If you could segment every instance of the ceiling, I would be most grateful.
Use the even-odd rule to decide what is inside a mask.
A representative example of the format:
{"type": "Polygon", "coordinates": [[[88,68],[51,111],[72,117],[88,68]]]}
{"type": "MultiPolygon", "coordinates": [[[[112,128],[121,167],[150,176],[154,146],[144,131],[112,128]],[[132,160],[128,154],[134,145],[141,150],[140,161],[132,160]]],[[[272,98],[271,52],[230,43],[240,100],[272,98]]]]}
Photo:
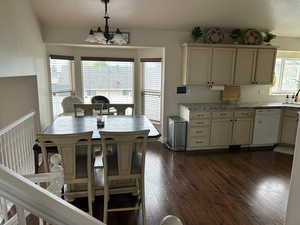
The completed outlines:
{"type": "MultiPolygon", "coordinates": [[[[292,36],[300,37],[300,28],[299,24],[300,12],[300,0],[110,0],[109,9],[109,13],[112,18],[111,22],[113,27],[128,28],[143,28],[164,29],[188,31],[195,25],[199,25],[204,27],[215,26],[230,28],[256,28],[260,30],[269,30],[281,36],[292,36]]],[[[99,0],[31,0],[35,11],[40,21],[44,25],[67,27],[83,27],[88,28],[93,25],[103,24],[104,6],[99,0]]]]}

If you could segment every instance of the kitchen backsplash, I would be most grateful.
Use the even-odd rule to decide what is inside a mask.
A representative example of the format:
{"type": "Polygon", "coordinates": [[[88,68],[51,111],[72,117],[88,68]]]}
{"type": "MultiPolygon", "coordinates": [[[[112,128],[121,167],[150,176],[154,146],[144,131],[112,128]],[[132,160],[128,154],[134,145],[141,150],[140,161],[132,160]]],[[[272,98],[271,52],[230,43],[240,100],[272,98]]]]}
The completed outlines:
{"type": "MultiPolygon", "coordinates": [[[[270,95],[270,85],[249,85],[247,86],[241,86],[240,90],[241,92],[240,102],[250,103],[253,102],[284,102],[286,95],[270,95]]],[[[193,86],[188,86],[187,89],[187,94],[177,95],[177,99],[178,103],[214,103],[221,102],[221,91],[212,91],[207,87],[193,86]]]]}

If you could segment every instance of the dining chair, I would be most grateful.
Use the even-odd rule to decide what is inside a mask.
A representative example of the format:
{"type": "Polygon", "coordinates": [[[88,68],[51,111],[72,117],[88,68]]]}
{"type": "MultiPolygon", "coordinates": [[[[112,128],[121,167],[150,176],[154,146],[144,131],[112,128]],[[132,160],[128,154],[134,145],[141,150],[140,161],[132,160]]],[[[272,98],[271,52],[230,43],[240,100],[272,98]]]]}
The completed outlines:
{"type": "Polygon", "coordinates": [[[140,130],[142,131],[126,132],[110,132],[100,131],[103,152],[104,172],[104,211],[103,222],[107,224],[107,216],[108,212],[140,210],[142,211],[143,220],[143,224],[145,224],[146,215],[145,208],[144,174],[145,164],[145,159],[146,139],[148,136],[149,130],[140,130]],[[108,208],[108,206],[110,195],[113,190],[113,183],[117,183],[127,182],[134,185],[139,199],[138,206],[121,208],[108,208]],[[129,182],[133,180],[135,182],[129,182]]]}
{"type": "Polygon", "coordinates": [[[61,104],[63,109],[63,112],[66,113],[74,113],[74,104],[80,104],[84,102],[78,97],[73,95],[71,96],[65,97],[62,102],[61,104]]]}
{"type": "Polygon", "coordinates": [[[96,112],[98,115],[102,115],[103,108],[103,104],[74,104],[74,107],[75,117],[84,116],[93,116],[96,112]]]}
{"type": "Polygon", "coordinates": [[[47,154],[46,147],[50,145],[57,145],[58,151],[62,158],[63,173],[64,177],[64,182],[67,186],[64,190],[64,197],[69,198],[67,197],[73,198],[77,193],[75,192],[82,191],[71,187],[74,185],[87,185],[88,205],[89,214],[92,215],[93,210],[92,205],[95,196],[93,187],[94,185],[94,168],[93,170],[94,155],[92,149],[91,139],[93,132],[82,132],[84,133],[72,134],[39,134],[38,136],[43,154],[43,162],[45,166],[47,172],[49,171],[48,162],[48,158],[47,154]]]}
{"type": "Polygon", "coordinates": [[[117,115],[126,115],[126,111],[129,112],[126,110],[131,109],[131,112],[128,114],[134,115],[134,104],[107,104],[109,105],[105,105],[108,109],[109,112],[112,112],[117,115]]]}
{"type": "Polygon", "coordinates": [[[94,104],[104,104],[103,108],[102,110],[103,114],[109,114],[108,111],[107,103],[108,104],[110,104],[110,100],[106,97],[101,95],[95,95],[97,96],[93,96],[91,100],[91,103],[94,104]]]}
{"type": "Polygon", "coordinates": [[[110,100],[106,97],[105,96],[97,95],[98,96],[93,96],[91,100],[92,105],[93,104],[98,104],[96,103],[101,104],[110,104],[110,100]]]}

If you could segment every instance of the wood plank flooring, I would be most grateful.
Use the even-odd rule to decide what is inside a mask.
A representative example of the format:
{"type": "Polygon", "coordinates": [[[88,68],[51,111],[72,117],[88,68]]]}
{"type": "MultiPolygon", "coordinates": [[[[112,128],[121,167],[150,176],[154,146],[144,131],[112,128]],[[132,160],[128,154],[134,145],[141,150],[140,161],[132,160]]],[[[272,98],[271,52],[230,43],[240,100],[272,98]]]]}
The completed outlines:
{"type": "MultiPolygon", "coordinates": [[[[176,215],[182,219],[185,225],[284,225],[292,161],[292,156],[270,151],[235,151],[202,153],[198,152],[187,153],[183,152],[171,152],[159,143],[153,143],[148,145],[146,157],[146,199],[147,225],[158,225],[163,217],[170,214],[176,215]]],[[[141,215],[137,212],[109,213],[108,225],[138,225],[142,224],[141,215]]],[[[102,219],[102,206],[103,198],[96,198],[94,209],[95,216],[102,219]]],[[[86,198],[73,202],[77,206],[86,210],[86,198]]]]}

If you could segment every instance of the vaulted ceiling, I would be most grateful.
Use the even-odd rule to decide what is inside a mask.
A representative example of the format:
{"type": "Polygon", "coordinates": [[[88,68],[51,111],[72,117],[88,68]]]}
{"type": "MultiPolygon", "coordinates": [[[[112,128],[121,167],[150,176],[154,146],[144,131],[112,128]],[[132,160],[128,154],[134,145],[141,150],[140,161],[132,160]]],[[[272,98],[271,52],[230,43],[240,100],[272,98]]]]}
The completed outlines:
{"type": "MultiPolygon", "coordinates": [[[[193,26],[198,25],[206,27],[212,26],[216,26],[228,28],[256,28],[262,30],[269,30],[281,36],[295,36],[300,37],[300,1],[298,0],[110,0],[109,9],[109,13],[112,18],[111,22],[113,27],[128,28],[142,28],[167,29],[189,31],[193,26]]],[[[100,0],[31,0],[35,11],[41,23],[45,25],[65,27],[83,27],[88,28],[92,25],[103,24],[104,6],[100,0]]]]}

